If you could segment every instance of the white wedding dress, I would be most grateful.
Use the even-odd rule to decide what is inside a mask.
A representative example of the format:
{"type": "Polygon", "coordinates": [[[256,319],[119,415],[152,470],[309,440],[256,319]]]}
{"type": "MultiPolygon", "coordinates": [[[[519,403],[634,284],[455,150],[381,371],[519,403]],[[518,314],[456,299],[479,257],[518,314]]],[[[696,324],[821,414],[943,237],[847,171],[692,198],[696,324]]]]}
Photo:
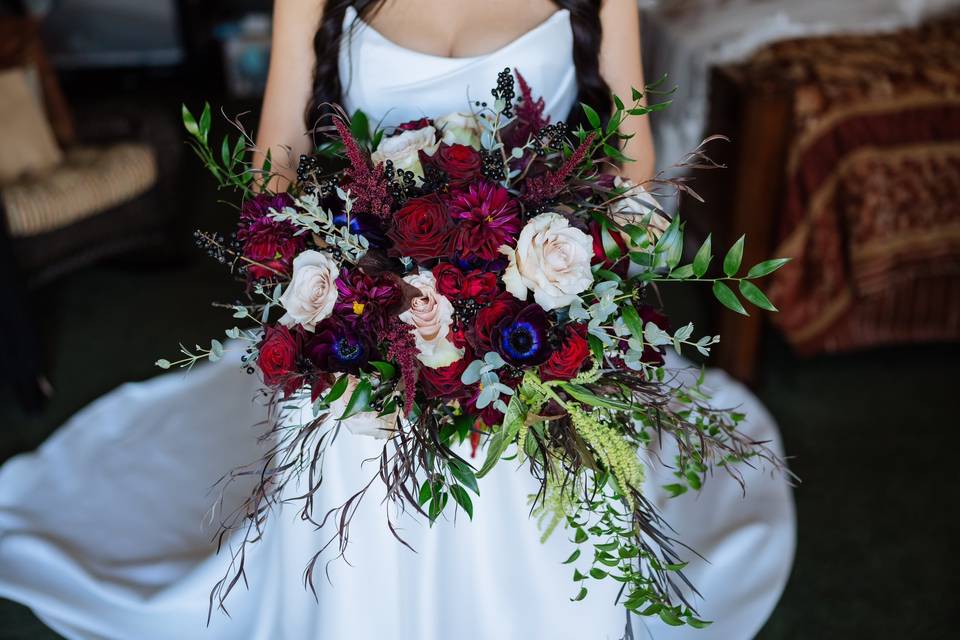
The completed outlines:
{"type": "MultiPolygon", "coordinates": [[[[121,387],[80,412],[36,452],[11,459],[0,470],[0,596],[27,604],[50,626],[68,638],[123,640],[245,639],[404,640],[616,639],[624,635],[627,617],[615,602],[615,584],[594,583],[585,601],[573,602],[572,566],[560,564],[571,552],[566,532],[559,529],[545,545],[528,513],[529,473],[506,461],[482,481],[472,523],[463,516],[431,526],[411,516],[400,518],[404,536],[418,552],[414,553],[391,538],[378,496],[371,495],[353,522],[349,561],[330,564],[330,579],[317,578],[318,602],[303,585],[303,567],[330,532],[316,532],[287,508],[274,513],[266,534],[245,559],[249,587],[240,584],[227,599],[230,617],[215,611],[209,628],[205,626],[210,589],[226,570],[228,553],[215,554],[208,511],[215,498],[208,490],[224,472],[260,456],[254,425],[263,418],[254,377],[243,374],[235,355],[220,362],[121,387]]],[[[702,617],[715,621],[709,629],[671,628],[656,620],[631,619],[634,637],[721,639],[752,638],[770,614],[787,580],[794,552],[795,524],[791,493],[783,477],[747,470],[748,494],[721,472],[709,480],[701,493],[667,501],[660,486],[670,481],[669,472],[649,464],[646,490],[684,541],[710,562],[692,557],[687,573],[704,596],[696,601],[702,617]]],[[[575,82],[569,14],[562,10],[540,26],[490,55],[458,60],[404,50],[361,24],[341,51],[346,106],[390,123],[463,109],[467,93],[483,101],[504,67],[517,67],[543,96],[554,120],[564,117],[575,101],[575,82]]],[[[328,457],[321,509],[338,505],[375,472],[360,462],[378,453],[382,442],[343,432],[328,457]]],[[[750,417],[743,429],[780,450],[778,431],[769,414],[748,391],[716,370],[707,376],[719,407],[741,407],[750,417]]],[[[247,487],[240,486],[225,499],[224,510],[239,501],[247,487]]]]}

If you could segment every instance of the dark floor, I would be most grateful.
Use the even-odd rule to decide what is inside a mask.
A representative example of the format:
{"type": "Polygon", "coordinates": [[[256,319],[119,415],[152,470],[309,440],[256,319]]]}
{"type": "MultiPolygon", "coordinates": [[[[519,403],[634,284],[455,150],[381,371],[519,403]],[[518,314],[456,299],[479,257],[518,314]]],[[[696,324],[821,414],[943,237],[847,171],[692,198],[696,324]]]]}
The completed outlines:
{"type": "MultiPolygon", "coordinates": [[[[960,533],[951,507],[959,490],[954,464],[959,443],[956,402],[959,349],[955,346],[900,347],[842,356],[797,361],[775,336],[769,336],[763,355],[763,378],[757,392],[779,422],[794,471],[804,480],[796,492],[799,524],[799,546],[793,574],[782,600],[760,637],[770,639],[845,638],[954,638],[958,567],[953,546],[960,533]]],[[[236,293],[215,265],[199,255],[175,265],[116,263],[87,268],[35,294],[56,304],[46,308],[44,331],[51,362],[50,377],[58,393],[42,413],[25,416],[7,390],[0,389],[0,460],[35,447],[74,412],[119,384],[156,375],[152,362],[175,353],[178,340],[188,344],[208,340],[233,324],[227,313],[209,307],[212,300],[230,301],[236,293]]],[[[25,608],[0,600],[0,640],[57,638],[25,608]]],[[[202,227],[219,226],[229,221],[230,210],[215,203],[217,197],[206,180],[198,180],[191,213],[202,227]]],[[[698,297],[666,292],[675,320],[704,317],[708,302],[698,297]]]]}

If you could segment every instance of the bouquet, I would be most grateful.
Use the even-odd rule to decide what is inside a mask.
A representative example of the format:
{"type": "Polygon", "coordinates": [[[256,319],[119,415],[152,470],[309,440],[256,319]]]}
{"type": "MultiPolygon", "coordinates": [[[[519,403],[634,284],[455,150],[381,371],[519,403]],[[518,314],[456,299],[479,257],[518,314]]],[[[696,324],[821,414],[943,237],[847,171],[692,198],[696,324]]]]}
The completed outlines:
{"type": "MultiPolygon", "coordinates": [[[[572,537],[573,599],[584,599],[593,580],[618,580],[623,607],[640,615],[657,615],[669,624],[705,625],[685,597],[684,563],[654,506],[641,491],[644,475],[640,452],[666,437],[677,442],[672,495],[699,489],[710,471],[720,467],[738,479],[737,464],[782,464],[768,448],[736,431],[742,414],[714,409],[699,382],[684,385],[665,365],[665,350],[709,352],[717,336],[695,337],[693,324],[673,328],[655,301],[657,282],[708,283],[721,303],[745,315],[741,298],[763,309],[776,310],[753,281],[781,267],[785,260],[763,262],[742,273],[743,237],[726,252],[720,275],[707,277],[714,257],[709,236],[690,263],[683,264],[683,225],[678,217],[669,218],[643,190],[614,176],[622,161],[620,125],[666,104],[645,106],[643,93],[634,89],[630,106],[617,97],[608,120],[583,104],[585,124],[575,130],[544,117],[544,106],[519,73],[505,69],[488,100],[465,104],[466,111],[381,129],[359,112],[350,117],[334,105],[319,127],[316,154],[300,157],[296,182],[285,191],[271,192],[271,157],[261,171],[244,162],[253,141],[245,134],[225,138],[217,154],[210,145],[210,105],[196,119],[184,106],[183,119],[196,151],[221,184],[243,195],[235,235],[196,232],[198,242],[245,284],[246,299],[226,307],[251,328],[230,328],[225,335],[247,347],[243,366],[262,375],[271,410],[270,449],[264,458],[224,479],[254,473],[260,482],[245,504],[222,523],[220,538],[244,528],[228,572],[210,595],[220,605],[243,574],[243,547],[257,540],[278,502],[297,501],[303,520],[336,525],[327,545],[346,551],[350,519],[375,478],[384,482],[388,503],[433,522],[455,509],[473,518],[472,500],[486,475],[498,464],[524,465],[540,484],[530,509],[548,537],[557,526],[568,529],[572,537]],[[325,456],[345,431],[385,440],[374,479],[322,519],[313,513],[325,456]],[[289,425],[286,407],[313,407],[308,423],[289,425]],[[284,487],[295,481],[306,487],[293,499],[282,497],[284,487]]],[[[180,360],[157,362],[163,368],[222,358],[225,346],[215,339],[208,348],[183,349],[180,360]]],[[[686,159],[688,165],[711,166],[701,147],[686,159]]],[[[307,563],[306,578],[311,583],[322,548],[307,563]]],[[[656,182],[689,191],[685,182],[657,178],[656,182]]]]}

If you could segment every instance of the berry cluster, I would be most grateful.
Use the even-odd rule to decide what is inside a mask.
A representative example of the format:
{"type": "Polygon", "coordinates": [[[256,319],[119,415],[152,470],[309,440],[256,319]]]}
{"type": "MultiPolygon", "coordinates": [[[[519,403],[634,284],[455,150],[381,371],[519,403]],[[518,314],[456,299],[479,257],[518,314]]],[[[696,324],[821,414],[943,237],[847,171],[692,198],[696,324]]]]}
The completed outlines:
{"type": "Polygon", "coordinates": [[[490,91],[494,98],[504,100],[505,104],[502,114],[507,117],[513,117],[514,101],[516,94],[513,74],[509,68],[506,68],[499,73],[496,87],[490,91]]]}

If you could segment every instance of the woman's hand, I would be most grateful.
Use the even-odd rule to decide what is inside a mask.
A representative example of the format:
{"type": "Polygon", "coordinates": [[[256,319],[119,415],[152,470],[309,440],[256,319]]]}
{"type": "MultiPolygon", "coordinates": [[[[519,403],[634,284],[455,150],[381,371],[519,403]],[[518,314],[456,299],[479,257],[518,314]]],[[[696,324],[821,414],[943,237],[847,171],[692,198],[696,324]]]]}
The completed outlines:
{"type": "MultiPolygon", "coordinates": [[[[642,91],[645,86],[640,43],[640,17],[636,0],[604,0],[600,14],[603,33],[600,54],[600,72],[614,94],[618,95],[626,103],[630,104],[632,87],[642,91]]],[[[630,117],[621,129],[622,134],[633,135],[624,145],[623,153],[635,161],[624,164],[620,172],[622,176],[636,184],[640,185],[652,178],[655,170],[655,157],[649,121],[648,117],[630,117]]]]}
{"type": "Polygon", "coordinates": [[[280,174],[270,182],[270,189],[283,190],[296,179],[296,168],[300,155],[311,152],[312,143],[305,120],[305,112],[312,93],[315,56],[313,43],[324,6],[324,0],[297,1],[291,0],[277,0],[274,4],[271,58],[267,84],[256,141],[257,147],[254,157],[254,167],[262,167],[268,149],[271,155],[273,173],[280,174]]]}

